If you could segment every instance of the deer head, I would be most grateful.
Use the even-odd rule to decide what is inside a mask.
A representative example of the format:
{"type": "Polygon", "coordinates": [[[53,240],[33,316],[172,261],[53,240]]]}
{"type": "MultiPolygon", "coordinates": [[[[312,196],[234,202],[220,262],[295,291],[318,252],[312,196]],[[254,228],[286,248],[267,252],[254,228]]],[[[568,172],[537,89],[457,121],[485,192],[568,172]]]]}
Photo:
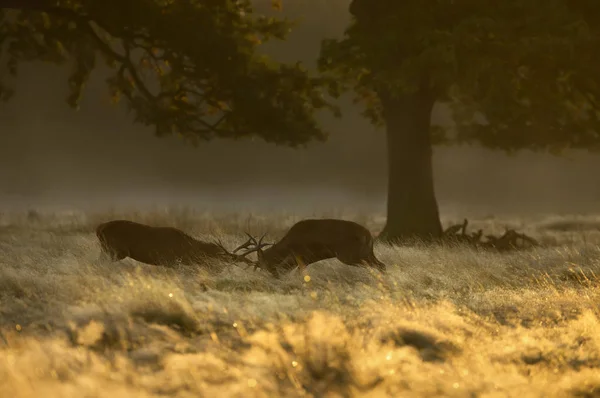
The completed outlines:
{"type": "Polygon", "coordinates": [[[262,242],[267,233],[262,235],[258,242],[253,236],[246,232],[245,234],[250,238],[247,241],[235,249],[234,249],[232,253],[235,253],[243,249],[248,249],[238,256],[245,257],[249,254],[256,252],[258,261],[252,265],[256,268],[260,268],[265,269],[272,273],[272,271],[267,263],[264,258],[264,253],[262,248],[268,246],[273,245],[273,243],[264,243],[262,242]]]}

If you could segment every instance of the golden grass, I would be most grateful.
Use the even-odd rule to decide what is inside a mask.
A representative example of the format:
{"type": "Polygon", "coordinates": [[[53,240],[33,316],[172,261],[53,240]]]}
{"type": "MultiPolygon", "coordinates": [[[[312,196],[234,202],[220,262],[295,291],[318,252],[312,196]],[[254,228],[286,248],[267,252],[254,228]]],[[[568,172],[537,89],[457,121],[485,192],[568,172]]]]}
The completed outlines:
{"type": "MultiPolygon", "coordinates": [[[[310,278],[295,272],[278,281],[265,274],[217,263],[221,272],[202,268],[168,269],[136,264],[132,259],[113,264],[95,262],[99,252],[92,227],[110,218],[127,218],[157,225],[175,225],[205,240],[218,235],[229,248],[243,240],[243,230],[279,236],[298,218],[292,215],[252,216],[203,214],[187,209],[167,209],[143,213],[67,214],[13,213],[0,216],[0,397],[12,397],[414,397],[448,396],[453,397],[600,397],[600,291],[598,284],[600,253],[597,217],[556,217],[532,220],[472,220],[473,228],[483,227],[490,232],[501,232],[504,225],[524,230],[554,246],[533,251],[499,255],[461,247],[399,248],[377,245],[376,254],[390,269],[385,276],[330,261],[313,264],[306,271],[310,278]]],[[[377,231],[382,219],[364,215],[347,215],[377,231]]]]}

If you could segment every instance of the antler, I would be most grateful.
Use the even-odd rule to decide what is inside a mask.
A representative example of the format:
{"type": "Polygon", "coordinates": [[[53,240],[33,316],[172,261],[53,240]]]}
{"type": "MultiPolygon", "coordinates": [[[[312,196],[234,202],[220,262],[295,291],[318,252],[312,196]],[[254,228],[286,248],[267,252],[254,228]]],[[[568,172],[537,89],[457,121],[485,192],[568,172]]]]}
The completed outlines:
{"type": "Polygon", "coordinates": [[[233,250],[232,254],[237,252],[243,249],[249,249],[237,256],[244,258],[243,262],[244,261],[251,266],[253,265],[255,272],[260,266],[259,262],[252,262],[244,257],[250,254],[259,250],[266,246],[273,245],[273,243],[261,243],[266,235],[266,233],[262,235],[258,242],[257,242],[255,238],[247,232],[245,232],[249,239],[241,245],[233,250]]]}
{"type": "Polygon", "coordinates": [[[244,253],[240,255],[236,254],[235,255],[235,250],[231,252],[225,248],[220,239],[216,239],[214,242],[217,246],[223,250],[227,255],[231,256],[233,262],[237,260],[245,263],[249,265],[254,265],[256,269],[256,264],[255,262],[251,260],[246,258],[247,254],[244,253]]]}
{"type": "Polygon", "coordinates": [[[243,249],[245,249],[251,246],[252,245],[257,246],[258,244],[253,236],[252,237],[249,233],[245,232],[245,233],[249,238],[247,241],[232,251],[235,253],[240,250],[243,249]]]}
{"type": "Polygon", "coordinates": [[[240,255],[245,256],[252,253],[257,251],[267,246],[273,245],[273,243],[261,243],[267,234],[267,233],[263,234],[257,243],[255,238],[246,232],[245,234],[249,237],[248,241],[247,241],[233,251],[234,253],[242,249],[246,249],[252,246],[254,246],[240,255]]]}

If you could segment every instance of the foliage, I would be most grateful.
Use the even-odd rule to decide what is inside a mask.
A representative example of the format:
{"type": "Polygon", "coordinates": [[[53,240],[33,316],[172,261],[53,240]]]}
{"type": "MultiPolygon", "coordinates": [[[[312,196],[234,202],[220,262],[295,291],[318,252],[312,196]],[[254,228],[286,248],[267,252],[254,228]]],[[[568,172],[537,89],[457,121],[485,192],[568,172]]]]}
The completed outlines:
{"type": "MultiPolygon", "coordinates": [[[[259,45],[271,39],[284,40],[292,25],[288,19],[254,15],[251,0],[127,0],[35,0],[35,9],[0,10],[0,41],[5,49],[1,60],[12,76],[16,76],[20,62],[41,60],[58,64],[71,63],[69,105],[77,109],[86,81],[102,60],[112,71],[107,81],[114,102],[123,99],[135,116],[136,122],[155,127],[157,135],[180,134],[193,143],[218,137],[235,138],[256,136],[273,143],[293,146],[302,145],[313,139],[324,140],[327,134],[315,123],[315,112],[321,109],[338,110],[325,98],[326,79],[314,77],[300,64],[280,64],[258,53],[259,45]]],[[[2,99],[9,99],[11,92],[5,83],[0,94],[2,99]]],[[[280,1],[272,0],[272,6],[276,11],[282,7],[280,1]]],[[[0,5],[5,7],[14,0],[2,0],[0,5]]]]}
{"type": "Polygon", "coordinates": [[[319,62],[320,70],[343,80],[345,89],[354,89],[357,100],[365,105],[364,115],[376,124],[382,125],[382,111],[378,93],[386,92],[393,95],[415,91],[423,81],[435,92],[437,99],[451,105],[456,123],[456,131],[433,135],[434,143],[476,142],[488,147],[511,151],[523,148],[558,152],[567,148],[600,149],[600,84],[596,68],[599,63],[600,34],[597,29],[600,3],[586,0],[512,0],[499,2],[494,0],[388,0],[380,1],[354,0],[350,7],[353,19],[342,40],[324,40],[319,62]]]}

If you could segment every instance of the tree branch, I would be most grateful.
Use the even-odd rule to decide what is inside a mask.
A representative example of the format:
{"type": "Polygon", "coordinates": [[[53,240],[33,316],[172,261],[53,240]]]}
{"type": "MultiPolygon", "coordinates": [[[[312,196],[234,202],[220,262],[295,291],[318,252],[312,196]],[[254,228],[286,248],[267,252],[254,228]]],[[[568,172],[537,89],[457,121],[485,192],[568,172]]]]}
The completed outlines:
{"type": "Polygon", "coordinates": [[[0,0],[0,8],[13,9],[19,9],[40,10],[44,10],[55,6],[55,2],[47,0],[0,0]]]}
{"type": "MultiPolygon", "coordinates": [[[[134,84],[133,90],[138,90],[152,108],[155,115],[164,114],[169,120],[173,117],[160,101],[162,99],[167,99],[180,92],[197,98],[202,102],[216,109],[220,109],[223,113],[215,123],[209,123],[199,116],[188,115],[183,127],[187,128],[191,132],[203,134],[210,133],[224,133],[219,127],[226,119],[230,111],[224,110],[216,101],[212,101],[202,90],[186,87],[184,82],[181,89],[174,91],[163,91],[153,94],[143,79],[131,58],[131,47],[139,48],[145,52],[156,62],[161,62],[171,57],[155,55],[153,49],[162,47],[154,44],[152,39],[145,35],[120,29],[112,31],[91,16],[66,7],[61,7],[55,0],[0,0],[0,8],[9,8],[13,9],[44,12],[67,20],[75,23],[79,29],[95,43],[96,49],[113,61],[121,64],[117,72],[117,76],[122,82],[126,79],[125,72],[129,75],[134,84]],[[123,55],[102,37],[103,33],[113,38],[120,39],[124,51],[123,55]]],[[[125,96],[132,105],[135,101],[132,90],[120,90],[125,96]]],[[[179,58],[176,53],[171,55],[175,58],[179,58]]],[[[184,57],[180,60],[184,62],[184,57]]]]}

